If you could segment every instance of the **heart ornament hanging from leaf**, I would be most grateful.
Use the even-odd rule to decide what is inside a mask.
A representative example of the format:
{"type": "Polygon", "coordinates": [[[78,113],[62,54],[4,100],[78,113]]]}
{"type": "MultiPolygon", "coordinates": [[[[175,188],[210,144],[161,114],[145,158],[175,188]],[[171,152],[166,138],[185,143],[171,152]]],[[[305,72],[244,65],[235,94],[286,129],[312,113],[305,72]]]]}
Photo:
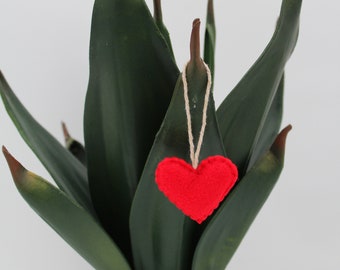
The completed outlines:
{"type": "Polygon", "coordinates": [[[155,180],[159,188],[171,202],[185,214],[200,224],[215,210],[234,185],[238,177],[238,171],[236,166],[229,159],[219,155],[208,157],[199,163],[199,158],[204,136],[205,129],[207,122],[207,111],[211,89],[211,73],[208,65],[203,62],[207,73],[207,85],[204,98],[204,102],[202,114],[202,123],[197,144],[195,149],[191,120],[191,116],[188,92],[188,85],[186,77],[186,65],[182,73],[183,89],[185,109],[187,119],[188,137],[191,165],[182,159],[175,157],[164,158],[157,166],[155,174],[155,180]]]}
{"type": "Polygon", "coordinates": [[[238,177],[237,167],[228,159],[222,156],[212,156],[203,160],[196,169],[190,164],[183,160],[175,157],[170,158],[166,158],[159,163],[155,173],[155,180],[159,188],[170,201],[186,215],[200,224],[215,210],[234,185],[238,177]]]}

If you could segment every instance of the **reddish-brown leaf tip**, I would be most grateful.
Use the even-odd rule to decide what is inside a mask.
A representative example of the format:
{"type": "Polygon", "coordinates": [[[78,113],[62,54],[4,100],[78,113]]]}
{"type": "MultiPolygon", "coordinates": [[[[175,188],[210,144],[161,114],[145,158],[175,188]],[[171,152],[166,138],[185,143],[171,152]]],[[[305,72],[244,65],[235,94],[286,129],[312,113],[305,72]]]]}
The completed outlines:
{"type": "Polygon", "coordinates": [[[283,129],[278,135],[271,148],[272,153],[280,160],[283,160],[285,151],[286,139],[289,132],[292,128],[292,127],[293,126],[289,125],[283,129]]]}
{"type": "Polygon", "coordinates": [[[200,19],[196,18],[193,22],[191,35],[190,46],[190,61],[197,62],[197,63],[201,61],[200,52],[200,19]]]}
{"type": "Polygon", "coordinates": [[[19,181],[23,172],[25,171],[25,169],[21,164],[21,163],[16,160],[9,152],[5,146],[2,146],[2,150],[4,155],[6,159],[11,172],[13,178],[15,182],[19,181]]]}
{"type": "Polygon", "coordinates": [[[208,3],[207,14],[208,12],[207,20],[209,20],[211,22],[215,21],[214,20],[214,9],[213,0],[209,0],[208,3]]]}
{"type": "Polygon", "coordinates": [[[161,0],[155,0],[153,1],[154,7],[154,18],[156,22],[162,22],[162,13],[161,4],[161,0]]]}
{"type": "Polygon", "coordinates": [[[66,124],[64,122],[60,123],[62,124],[62,128],[65,141],[67,143],[71,137],[67,128],[66,124]]]}
{"type": "Polygon", "coordinates": [[[200,19],[196,19],[193,21],[192,28],[190,44],[190,60],[187,66],[187,73],[189,78],[193,73],[198,72],[202,74],[206,74],[206,71],[204,63],[200,56],[200,26],[201,22],[200,19]]]}

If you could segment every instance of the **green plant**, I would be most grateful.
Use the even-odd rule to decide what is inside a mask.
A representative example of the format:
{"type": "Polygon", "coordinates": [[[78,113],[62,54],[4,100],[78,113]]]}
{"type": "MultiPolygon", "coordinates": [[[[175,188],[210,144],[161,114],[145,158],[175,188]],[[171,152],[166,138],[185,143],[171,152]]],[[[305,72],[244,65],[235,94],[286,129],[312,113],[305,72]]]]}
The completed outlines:
{"type": "MultiPolygon", "coordinates": [[[[160,1],[154,1],[155,15],[153,20],[143,0],[95,0],[93,13],[90,50],[90,76],[84,115],[85,148],[72,140],[64,128],[68,146],[75,146],[77,151],[65,148],[37,123],[16,97],[0,73],[0,92],[8,113],[24,139],[47,169],[60,189],[56,188],[40,177],[28,171],[3,148],[18,191],[35,211],[96,269],[215,269],[224,269],[274,186],[283,167],[285,139],[290,125],[278,135],[282,114],[283,83],[284,67],[295,46],[297,38],[301,0],[283,0],[280,15],[275,32],[269,44],[261,56],[216,111],[211,93],[209,102],[208,119],[200,159],[216,154],[227,155],[239,167],[239,181],[219,207],[205,222],[199,225],[184,215],[158,190],[154,180],[156,166],[163,158],[173,156],[189,160],[186,118],[183,97],[183,83],[172,52],[169,36],[161,16],[160,1]]],[[[195,139],[199,131],[207,76],[199,55],[199,23],[195,20],[191,40],[191,58],[187,68],[190,100],[196,100],[196,107],[191,107],[193,132],[195,139]]],[[[204,60],[214,73],[215,30],[212,1],[208,3],[207,22],[205,35],[204,60]]]]}

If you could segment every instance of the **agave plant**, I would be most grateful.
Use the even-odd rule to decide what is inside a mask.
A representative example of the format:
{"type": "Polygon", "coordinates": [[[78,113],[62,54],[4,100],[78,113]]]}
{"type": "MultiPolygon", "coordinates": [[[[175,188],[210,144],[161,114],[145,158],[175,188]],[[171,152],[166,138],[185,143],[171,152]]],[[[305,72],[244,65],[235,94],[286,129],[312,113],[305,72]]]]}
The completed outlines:
{"type": "MultiPolygon", "coordinates": [[[[282,110],[284,67],[297,42],[300,9],[302,0],[283,0],[275,32],[267,47],[251,68],[215,111],[213,93],[209,94],[206,125],[199,161],[214,155],[228,156],[238,167],[238,182],[210,216],[200,224],[192,220],[167,199],[155,184],[155,171],[160,161],[167,157],[177,157],[189,162],[188,126],[183,93],[185,84],[175,61],[168,32],[162,20],[160,1],[155,0],[153,18],[143,0],[95,0],[93,12],[90,47],[90,76],[84,111],[85,148],[71,137],[64,125],[64,132],[68,147],[63,146],[34,119],[18,100],[1,73],[0,80],[0,92],[7,111],[23,138],[46,168],[59,188],[27,170],[4,147],[3,150],[18,190],[30,206],[63,238],[96,269],[142,269],[153,270],[176,269],[213,270],[224,269],[235,252],[246,232],[272,190],[283,168],[285,141],[290,125],[279,133],[282,115],[282,110]]],[[[200,55],[199,21],[195,19],[191,36],[190,60],[185,70],[189,93],[192,133],[196,144],[202,121],[202,112],[208,79],[206,70],[200,55]]],[[[204,49],[204,60],[210,68],[212,79],[214,73],[215,27],[212,0],[208,4],[204,49]]]]}

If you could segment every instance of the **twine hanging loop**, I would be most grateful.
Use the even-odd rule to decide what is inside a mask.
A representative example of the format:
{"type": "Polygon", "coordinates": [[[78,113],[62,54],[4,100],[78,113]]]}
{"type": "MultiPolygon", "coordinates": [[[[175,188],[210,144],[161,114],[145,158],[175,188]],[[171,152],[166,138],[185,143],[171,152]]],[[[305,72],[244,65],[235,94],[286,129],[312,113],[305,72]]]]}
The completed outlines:
{"type": "Polygon", "coordinates": [[[212,82],[211,73],[209,68],[207,64],[203,62],[204,66],[206,70],[207,78],[207,83],[204,101],[202,116],[202,122],[198,140],[197,145],[195,151],[194,139],[192,129],[192,123],[191,119],[190,106],[188,94],[188,84],[186,76],[186,69],[189,63],[189,61],[185,66],[182,73],[182,77],[184,93],[185,109],[187,121],[188,138],[190,149],[190,157],[192,164],[193,168],[197,169],[199,162],[199,156],[201,149],[206,126],[207,115],[207,111],[209,100],[211,89],[212,82]]]}

